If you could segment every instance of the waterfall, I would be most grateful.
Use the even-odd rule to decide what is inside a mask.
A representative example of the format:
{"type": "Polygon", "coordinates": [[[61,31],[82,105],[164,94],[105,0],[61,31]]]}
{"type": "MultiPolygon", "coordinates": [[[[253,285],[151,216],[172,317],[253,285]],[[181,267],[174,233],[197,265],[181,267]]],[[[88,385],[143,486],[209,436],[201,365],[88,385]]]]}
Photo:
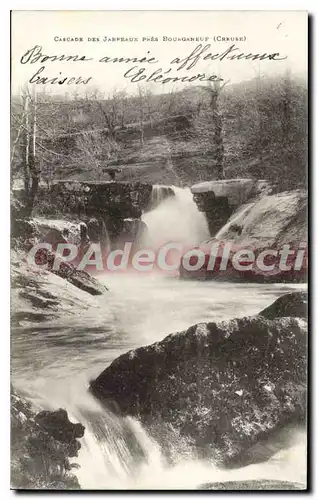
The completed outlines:
{"type": "MultiPolygon", "coordinates": [[[[72,470],[83,489],[117,489],[124,490],[155,489],[194,490],[205,483],[264,479],[293,481],[306,484],[306,433],[304,429],[290,429],[290,442],[283,436],[275,436],[266,443],[256,443],[252,456],[257,458],[251,465],[234,469],[219,469],[213,463],[213,455],[201,461],[184,436],[180,440],[180,434],[171,432],[173,428],[157,421],[151,423],[156,432],[150,434],[149,429],[134,418],[121,416],[103,407],[87,390],[89,380],[95,379],[113,360],[129,349],[160,340],[169,333],[182,330],[201,321],[215,321],[232,318],[235,311],[241,316],[253,314],[268,305],[279,294],[286,293],[286,285],[275,286],[274,290],[259,285],[217,284],[211,287],[209,282],[187,282],[153,276],[150,280],[125,274],[119,277],[115,274],[104,277],[107,286],[111,278],[111,291],[85,312],[81,301],[77,307],[77,314],[67,320],[64,316],[60,323],[50,320],[45,329],[44,324],[25,327],[21,326],[13,335],[14,349],[13,364],[14,386],[22,389],[39,410],[66,409],[71,422],[79,422],[85,426],[85,435],[80,440],[81,448],[77,457],[71,460],[81,467],[72,470]],[[165,455],[164,450],[169,447],[169,461],[165,455]],[[268,454],[264,448],[274,454],[266,461],[268,454]]],[[[177,190],[176,203],[188,200],[187,191],[177,190]]]]}
{"type": "Polygon", "coordinates": [[[106,255],[110,250],[111,248],[111,238],[104,220],[103,219],[100,223],[100,241],[103,249],[106,255]]]}
{"type": "Polygon", "coordinates": [[[159,445],[153,441],[139,422],[133,418],[117,416],[103,408],[94,411],[88,410],[82,410],[78,418],[85,426],[85,433],[82,443],[82,448],[79,453],[78,462],[80,466],[76,474],[83,489],[128,489],[134,483],[145,468],[153,469],[160,467],[163,459],[159,445]]]}
{"type": "Polygon", "coordinates": [[[292,476],[296,482],[305,484],[305,464],[306,460],[304,430],[290,429],[291,436],[287,444],[285,438],[278,438],[273,446],[273,454],[267,461],[264,455],[264,461],[234,469],[220,469],[213,464],[213,459],[200,460],[190,452],[181,454],[177,449],[173,463],[168,463],[158,443],[151,437],[141,423],[133,418],[117,416],[101,407],[97,408],[98,403],[92,400],[90,409],[82,409],[76,416],[76,420],[81,421],[85,426],[85,433],[78,459],[79,469],[75,472],[80,484],[83,489],[115,489],[123,490],[146,489],[195,489],[206,483],[252,480],[290,480],[292,476]]]}
{"type": "MultiPolygon", "coordinates": [[[[170,189],[174,191],[174,196],[166,198],[158,205],[150,211],[143,214],[142,219],[147,225],[148,229],[147,241],[145,243],[152,247],[157,248],[168,242],[179,242],[187,246],[193,246],[209,238],[209,233],[208,226],[205,215],[199,211],[193,199],[192,193],[189,188],[179,188],[171,185],[170,189]]],[[[156,189],[154,196],[160,196],[160,189],[156,189]]]]}
{"type": "Polygon", "coordinates": [[[153,185],[148,210],[152,210],[156,208],[165,200],[170,197],[174,196],[174,191],[170,186],[160,185],[155,185],[157,184],[153,185]]]}
{"type": "MultiPolygon", "coordinates": [[[[118,489],[122,490],[155,489],[194,490],[204,483],[267,479],[293,481],[306,484],[306,432],[302,429],[292,429],[290,442],[279,435],[264,445],[258,443],[252,453],[258,460],[248,466],[234,469],[219,469],[213,464],[214,456],[199,461],[197,453],[177,435],[175,440],[162,422],[153,422],[155,433],[134,418],[121,416],[106,409],[86,391],[90,379],[96,378],[113,360],[128,350],[163,339],[168,333],[180,331],[203,321],[218,321],[257,313],[280,295],[286,293],[286,285],[276,285],[272,288],[264,285],[229,283],[190,282],[153,275],[143,277],[128,273],[110,273],[100,278],[111,291],[101,297],[82,297],[84,292],[71,286],[67,290],[65,310],[71,308],[74,315],[39,324],[21,325],[12,335],[13,348],[12,365],[15,385],[25,388],[40,409],[66,408],[71,422],[79,422],[86,427],[78,457],[73,459],[81,468],[72,470],[83,489],[118,489]],[[168,442],[170,453],[168,461],[163,451],[168,442]],[[273,455],[267,461],[266,446],[273,455]]],[[[148,227],[143,244],[156,247],[169,241],[180,242],[186,247],[198,244],[210,238],[205,214],[199,211],[188,188],[158,186],[152,195],[161,202],[141,217],[148,227]],[[162,188],[170,189],[175,195],[164,197],[162,188]]],[[[49,291],[58,297],[60,278],[52,274],[47,279],[50,285],[49,291]]],[[[106,228],[103,228],[103,241],[108,245],[109,238],[106,228]]],[[[65,221],[55,221],[54,225],[63,230],[65,221]]],[[[28,307],[21,299],[21,309],[28,307]]],[[[240,216],[246,216],[248,212],[240,212],[240,216]]],[[[96,235],[100,227],[96,223],[96,235]]]]}

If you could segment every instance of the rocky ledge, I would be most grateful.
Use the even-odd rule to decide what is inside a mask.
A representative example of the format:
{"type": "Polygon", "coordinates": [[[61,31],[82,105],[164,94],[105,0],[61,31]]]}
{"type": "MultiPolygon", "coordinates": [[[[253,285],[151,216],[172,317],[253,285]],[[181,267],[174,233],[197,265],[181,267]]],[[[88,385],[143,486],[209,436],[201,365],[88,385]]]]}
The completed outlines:
{"type": "Polygon", "coordinates": [[[111,243],[116,246],[117,239],[121,240],[126,236],[131,240],[136,237],[135,229],[143,212],[152,208],[152,203],[159,203],[156,196],[160,190],[160,197],[175,195],[170,187],[155,188],[153,196],[153,186],[147,183],[133,182],[92,182],[56,181],[50,187],[41,185],[38,190],[33,212],[33,219],[26,220],[24,201],[24,190],[16,189],[12,192],[11,201],[12,223],[12,236],[20,237],[31,229],[30,224],[36,227],[40,233],[53,227],[60,228],[62,221],[69,231],[73,239],[78,240],[79,224],[83,221],[87,226],[89,238],[93,241],[101,241],[106,234],[111,243]],[[127,235],[128,226],[130,230],[127,235]]]}
{"type": "Polygon", "coordinates": [[[248,179],[234,179],[207,181],[196,184],[191,187],[191,191],[199,210],[205,213],[208,223],[211,236],[215,235],[217,231],[221,229],[231,215],[243,204],[252,199],[256,199],[267,194],[272,193],[273,189],[271,185],[266,180],[256,180],[248,179]]]}
{"type": "MultiPolygon", "coordinates": [[[[184,331],[172,334],[159,342],[130,351],[116,359],[90,385],[90,391],[107,406],[119,409],[123,414],[137,416],[150,429],[159,423],[166,424],[195,447],[201,455],[217,457],[218,464],[223,465],[234,463],[258,441],[276,432],[286,424],[304,422],[306,418],[306,389],[307,323],[303,317],[295,317],[299,309],[293,314],[292,307],[285,311],[288,316],[282,316],[276,302],[257,316],[239,318],[226,321],[196,324],[184,331]]],[[[288,303],[288,297],[279,299],[288,303]]]]}
{"type": "MultiPolygon", "coordinates": [[[[96,280],[87,274],[72,274],[68,277],[66,272],[66,276],[58,275],[60,271],[63,273],[63,265],[56,275],[48,270],[40,269],[34,266],[29,266],[24,258],[17,251],[12,251],[11,258],[11,320],[12,326],[17,326],[25,324],[54,320],[64,316],[78,315],[79,310],[84,311],[98,306],[92,295],[96,295],[101,288],[100,283],[96,289],[92,288],[96,280]],[[76,282],[76,275],[81,281],[76,282]]],[[[83,271],[77,271],[77,273],[83,273],[83,271]]]]}
{"type": "MultiPolygon", "coordinates": [[[[221,219],[216,216],[213,218],[214,222],[221,221],[223,226],[212,239],[204,242],[198,248],[205,254],[205,261],[199,270],[186,270],[181,261],[180,274],[183,278],[219,279],[228,281],[237,280],[263,282],[307,282],[307,237],[308,195],[302,189],[273,195],[264,195],[240,206],[231,216],[224,225],[221,219]],[[280,252],[287,248],[290,250],[284,266],[280,266],[280,252]],[[208,267],[210,256],[216,252],[213,268],[208,267]],[[263,252],[267,253],[263,258],[264,268],[258,264],[258,258],[263,252]],[[235,261],[239,252],[241,252],[239,259],[242,264],[239,271],[235,261]],[[229,251],[226,268],[222,267],[223,257],[229,251]],[[247,252],[252,252],[255,259],[247,256],[247,252]],[[298,262],[297,260],[301,255],[303,251],[303,256],[298,262]],[[229,250],[225,249],[229,246],[229,250]]],[[[190,265],[195,267],[197,258],[193,257],[190,265]]],[[[222,208],[222,218],[225,213],[222,208]]]]}

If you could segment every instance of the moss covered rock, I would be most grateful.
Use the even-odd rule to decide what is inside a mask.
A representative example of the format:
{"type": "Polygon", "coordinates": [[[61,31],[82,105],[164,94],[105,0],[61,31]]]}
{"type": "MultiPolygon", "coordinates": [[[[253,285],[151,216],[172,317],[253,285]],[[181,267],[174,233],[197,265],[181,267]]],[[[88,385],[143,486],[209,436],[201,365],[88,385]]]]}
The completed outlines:
{"type": "Polygon", "coordinates": [[[170,335],[160,342],[130,351],[116,359],[90,385],[91,392],[107,406],[114,400],[124,415],[135,415],[150,427],[159,421],[170,425],[182,435],[187,437],[201,453],[218,457],[221,464],[233,460],[264,436],[276,431],[287,423],[304,421],[306,413],[306,356],[307,350],[306,323],[303,319],[290,317],[267,319],[262,316],[253,316],[214,323],[203,323],[191,326],[188,330],[170,335]]]}
{"type": "Polygon", "coordinates": [[[85,428],[80,424],[75,424],[69,421],[66,410],[60,409],[54,412],[46,411],[37,414],[31,403],[12,389],[11,396],[11,488],[16,489],[80,489],[77,478],[71,471],[79,465],[70,463],[69,458],[77,456],[81,446],[77,438],[83,437],[85,428]]]}

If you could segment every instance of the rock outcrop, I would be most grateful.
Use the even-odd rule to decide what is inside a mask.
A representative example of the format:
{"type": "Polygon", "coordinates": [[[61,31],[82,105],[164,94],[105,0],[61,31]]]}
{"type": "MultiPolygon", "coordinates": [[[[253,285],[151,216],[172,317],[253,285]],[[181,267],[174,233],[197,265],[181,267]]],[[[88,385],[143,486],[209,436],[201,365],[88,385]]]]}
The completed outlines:
{"type": "Polygon", "coordinates": [[[103,220],[111,239],[116,238],[120,232],[125,218],[140,218],[143,210],[148,206],[152,190],[152,185],[138,182],[133,183],[112,181],[106,182],[91,182],[57,181],[49,188],[41,187],[38,192],[37,199],[34,209],[34,214],[42,216],[55,216],[64,217],[68,214],[81,220],[85,220],[96,217],[103,220]]]}
{"type": "Polygon", "coordinates": [[[36,213],[45,215],[62,214],[66,213],[95,216],[101,214],[120,215],[121,218],[134,217],[139,217],[145,207],[146,208],[149,202],[152,189],[150,184],[135,182],[134,183],[113,181],[105,182],[95,182],[57,181],[48,188],[41,186],[38,192],[35,208],[36,213]]]}
{"type": "Polygon", "coordinates": [[[58,256],[53,252],[43,250],[38,260],[35,256],[35,263],[42,265],[47,264],[47,270],[66,280],[78,288],[92,295],[101,295],[107,291],[108,289],[86,271],[77,269],[76,266],[69,262],[65,262],[62,257],[58,256]],[[59,268],[55,270],[54,265],[57,261],[59,264],[59,268]]]}
{"type": "Polygon", "coordinates": [[[307,293],[303,292],[295,292],[286,294],[279,298],[272,304],[263,310],[258,314],[268,319],[273,319],[279,317],[297,317],[305,319],[308,317],[308,302],[307,293]]]}
{"type": "Polygon", "coordinates": [[[77,244],[79,250],[80,236],[78,226],[67,221],[46,221],[42,219],[28,220],[16,220],[20,229],[17,235],[13,236],[11,260],[12,263],[13,275],[17,275],[25,273],[25,278],[27,278],[26,273],[33,266],[27,265],[27,256],[31,249],[39,243],[45,242],[51,245],[51,250],[43,249],[39,249],[34,256],[34,268],[41,274],[39,266],[46,265],[46,270],[66,280],[76,287],[92,295],[101,295],[107,291],[106,287],[90,274],[84,270],[77,269],[78,259],[73,262],[66,262],[61,256],[56,253],[56,248],[59,243],[70,243],[77,244]],[[64,234],[64,230],[67,230],[67,238],[64,234]],[[57,266],[53,264],[60,264],[57,266]]]}
{"type": "Polygon", "coordinates": [[[11,258],[11,318],[12,326],[24,324],[29,322],[34,323],[57,319],[63,315],[67,316],[77,314],[78,309],[84,311],[96,305],[94,298],[91,293],[87,293],[92,285],[91,277],[87,278],[86,274],[82,276],[82,280],[81,287],[75,286],[74,276],[73,283],[47,270],[40,269],[34,266],[29,266],[24,258],[19,252],[12,251],[11,258]]]}
{"type": "Polygon", "coordinates": [[[203,323],[192,326],[187,330],[170,335],[160,342],[130,351],[116,359],[90,386],[91,392],[106,405],[115,402],[123,414],[137,416],[150,428],[158,422],[169,425],[192,443],[204,455],[217,457],[220,463],[225,464],[234,461],[260,439],[275,432],[287,423],[304,421],[306,414],[306,357],[307,351],[306,320],[293,317],[282,317],[267,319],[260,315],[215,323],[203,323]]]}
{"type": "Polygon", "coordinates": [[[227,180],[216,180],[203,182],[196,184],[191,187],[191,191],[194,199],[200,211],[204,212],[206,215],[211,236],[214,236],[222,227],[236,210],[249,199],[257,197],[262,194],[262,195],[271,193],[272,189],[270,185],[266,181],[249,179],[229,179],[227,180]]]}
{"type": "Polygon", "coordinates": [[[66,411],[62,409],[55,411],[43,411],[39,413],[32,407],[31,403],[12,389],[11,398],[11,487],[15,489],[80,489],[77,478],[70,471],[79,466],[70,462],[69,457],[77,457],[81,445],[78,439],[83,437],[85,428],[80,424],[70,422],[66,411]]]}
{"type": "MultiPolygon", "coordinates": [[[[218,231],[214,238],[201,244],[198,248],[204,252],[206,259],[201,269],[197,272],[192,270],[188,271],[181,263],[180,272],[182,277],[192,278],[203,277],[207,279],[222,279],[226,280],[237,279],[262,282],[267,281],[282,282],[307,281],[307,226],[308,196],[306,192],[299,190],[263,196],[253,201],[244,204],[237,209],[222,228],[218,231]],[[252,251],[255,258],[251,267],[238,270],[233,264],[236,251],[252,251]],[[286,244],[291,252],[285,263],[289,269],[284,269],[280,264],[280,253],[286,244]],[[209,258],[214,245],[219,245],[213,269],[208,269],[209,258]],[[226,245],[230,245],[226,268],[221,268],[223,252],[226,245]],[[258,256],[264,251],[270,250],[270,254],[263,259],[266,268],[258,264],[258,256]],[[298,250],[303,250],[303,257],[296,266],[298,250]],[[276,257],[271,253],[276,252],[276,257]]],[[[248,265],[251,263],[248,258],[241,257],[242,263],[245,259],[248,265]]]]}
{"type": "MultiPolygon", "coordinates": [[[[71,227],[73,221],[77,227],[80,222],[85,222],[89,230],[89,235],[93,235],[94,240],[100,241],[103,236],[103,224],[110,240],[115,241],[119,236],[124,226],[124,219],[131,218],[139,220],[144,210],[149,207],[150,200],[153,187],[150,183],[106,181],[101,182],[85,181],[56,181],[49,187],[43,185],[39,186],[32,214],[45,225],[45,218],[59,226],[59,218],[71,227]]],[[[24,191],[21,187],[15,189],[12,193],[11,209],[12,215],[12,235],[16,237],[26,233],[27,229],[23,219],[25,218],[23,210],[24,191]]]]}

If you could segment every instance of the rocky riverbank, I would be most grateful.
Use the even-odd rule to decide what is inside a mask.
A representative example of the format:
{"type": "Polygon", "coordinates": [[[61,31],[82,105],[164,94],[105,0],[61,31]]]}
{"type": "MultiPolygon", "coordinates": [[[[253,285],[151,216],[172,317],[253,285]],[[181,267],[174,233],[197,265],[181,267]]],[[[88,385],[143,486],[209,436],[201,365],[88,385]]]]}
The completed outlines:
{"type": "Polygon", "coordinates": [[[191,187],[191,191],[199,210],[205,213],[208,223],[211,236],[214,236],[226,223],[230,216],[232,216],[240,206],[250,201],[255,201],[265,195],[273,194],[274,188],[268,181],[252,179],[246,179],[232,179],[208,181],[196,184],[191,187]]]}
{"type": "MultiPolygon", "coordinates": [[[[111,240],[115,241],[120,235],[124,227],[126,219],[139,220],[143,211],[149,207],[152,190],[152,184],[137,182],[132,183],[111,181],[107,182],[91,182],[57,181],[48,187],[41,184],[38,190],[32,216],[50,219],[69,219],[75,222],[81,221],[92,227],[94,220],[102,221],[111,240]]],[[[22,205],[19,214],[15,213],[13,219],[18,219],[23,215],[23,199],[24,193],[22,189],[14,191],[14,196],[22,205]]]]}
{"type": "MultiPolygon", "coordinates": [[[[42,270],[33,266],[28,265],[25,255],[21,254],[20,252],[12,251],[11,258],[11,325],[16,326],[54,320],[66,316],[78,315],[78,311],[84,311],[97,305],[91,293],[88,293],[88,288],[92,289],[96,280],[86,273],[81,275],[82,278],[81,283],[84,287],[78,286],[79,282],[73,282],[48,270],[42,270]]],[[[99,284],[96,290],[97,293],[103,289],[103,293],[107,293],[106,288],[99,284]]]]}
{"type": "Polygon", "coordinates": [[[81,489],[75,474],[71,472],[79,466],[71,462],[70,459],[78,456],[78,452],[81,447],[79,439],[84,436],[85,428],[79,423],[71,423],[66,411],[62,409],[55,411],[43,411],[37,412],[30,402],[11,388],[11,487],[15,489],[76,490],[81,489]]]}
{"type": "MultiPolygon", "coordinates": [[[[223,215],[228,213],[222,210],[222,218],[218,217],[216,212],[207,212],[204,206],[200,208],[205,212],[210,224],[213,216],[213,223],[220,226],[214,237],[197,247],[203,252],[206,258],[202,268],[197,271],[187,270],[181,263],[180,270],[181,276],[185,278],[195,278],[233,280],[265,282],[307,282],[307,238],[308,195],[303,189],[275,194],[259,194],[251,200],[244,202],[243,198],[248,194],[239,192],[237,197],[229,191],[228,196],[213,198],[221,200],[228,205],[229,199],[233,206],[238,206],[225,222],[223,215]],[[285,270],[281,265],[278,257],[286,245],[291,252],[286,259],[285,270]],[[215,261],[212,270],[208,266],[211,250],[218,244],[215,261]],[[226,267],[221,267],[223,251],[228,244],[230,247],[226,267]],[[234,263],[234,256],[239,250],[243,253],[239,259],[243,263],[239,271],[234,263]],[[262,267],[257,264],[259,254],[270,251],[263,260],[266,267],[262,267]],[[304,257],[296,267],[297,251],[302,249],[304,257]],[[248,251],[252,251],[255,259],[251,265],[250,258],[246,256],[248,251]]],[[[253,186],[251,184],[249,194],[251,196],[253,186]]],[[[201,193],[193,197],[206,195],[201,193]]]]}

